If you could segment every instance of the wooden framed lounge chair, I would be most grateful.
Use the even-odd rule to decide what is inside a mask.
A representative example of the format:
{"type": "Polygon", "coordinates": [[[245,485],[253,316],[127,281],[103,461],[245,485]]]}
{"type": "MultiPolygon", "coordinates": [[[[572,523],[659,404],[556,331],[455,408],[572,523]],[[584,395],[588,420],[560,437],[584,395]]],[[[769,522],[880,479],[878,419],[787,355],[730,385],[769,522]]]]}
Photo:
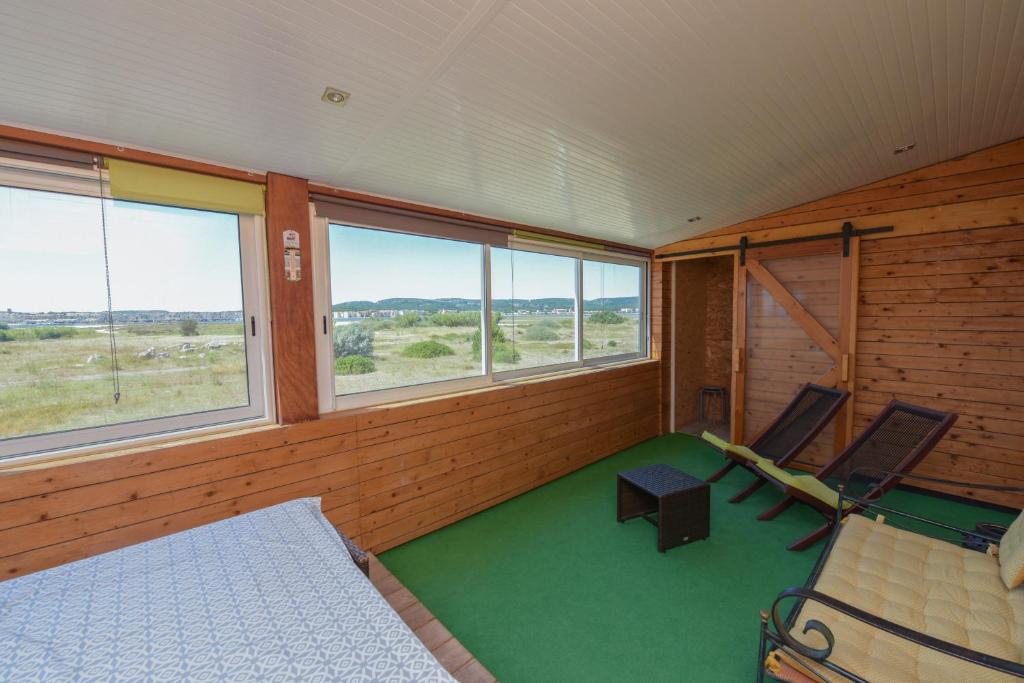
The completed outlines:
{"type": "Polygon", "coordinates": [[[949,430],[958,417],[955,413],[940,412],[894,400],[892,400],[858,438],[813,475],[795,475],[770,462],[760,461],[753,466],[756,473],[785,492],[786,498],[757,517],[763,521],[772,519],[796,502],[803,502],[821,513],[827,519],[823,525],[789,546],[790,550],[803,550],[830,533],[838,519],[858,510],[858,503],[844,502],[842,514],[838,514],[839,494],[824,481],[830,478],[846,481],[867,482],[867,493],[861,497],[868,500],[877,500],[893,487],[927,455],[949,430]],[[870,474],[879,470],[886,473],[880,476],[870,474]]]}
{"type": "MultiPolygon", "coordinates": [[[[731,444],[708,432],[704,433],[702,438],[723,452],[729,461],[722,469],[707,478],[707,482],[715,482],[738,465],[758,473],[754,468],[757,463],[765,461],[778,467],[784,467],[804,450],[834,417],[849,398],[849,392],[843,389],[835,389],[809,383],[804,385],[782,412],[746,446],[731,444]]],[[[734,504],[745,499],[766,483],[759,475],[753,483],[729,499],[734,504]]]]}

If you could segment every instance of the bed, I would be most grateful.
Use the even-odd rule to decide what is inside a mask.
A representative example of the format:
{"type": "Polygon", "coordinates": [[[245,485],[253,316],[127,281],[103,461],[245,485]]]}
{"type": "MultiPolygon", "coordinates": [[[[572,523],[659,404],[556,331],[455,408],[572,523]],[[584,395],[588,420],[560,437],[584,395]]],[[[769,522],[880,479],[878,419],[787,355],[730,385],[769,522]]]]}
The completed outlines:
{"type": "Polygon", "coordinates": [[[454,681],[351,560],[341,537],[320,511],[319,498],[297,500],[0,583],[0,682],[58,681],[454,681]]]}

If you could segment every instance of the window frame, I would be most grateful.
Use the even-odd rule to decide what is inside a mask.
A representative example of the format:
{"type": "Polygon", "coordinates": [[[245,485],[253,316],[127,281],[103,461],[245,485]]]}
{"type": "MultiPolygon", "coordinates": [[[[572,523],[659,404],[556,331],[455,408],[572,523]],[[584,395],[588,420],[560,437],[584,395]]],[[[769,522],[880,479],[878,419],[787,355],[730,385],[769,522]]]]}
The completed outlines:
{"type": "MultiPolygon", "coordinates": [[[[269,325],[270,320],[266,241],[263,217],[249,214],[232,214],[238,216],[239,253],[248,396],[249,405],[187,413],[37,434],[0,438],[0,465],[25,458],[50,457],[102,448],[127,447],[166,440],[169,435],[192,435],[234,427],[268,424],[275,420],[275,411],[269,325]]],[[[104,177],[102,199],[95,178],[85,179],[62,173],[62,169],[50,174],[68,177],[66,184],[38,182],[30,175],[14,183],[4,182],[3,187],[50,193],[83,195],[110,202],[119,200],[109,198],[104,177]]],[[[9,172],[3,179],[12,178],[9,172]]]]}
{"type": "MultiPolygon", "coordinates": [[[[510,235],[504,248],[574,258],[576,287],[574,313],[575,361],[511,370],[495,371],[492,366],[492,338],[491,245],[477,242],[482,248],[481,290],[483,323],[481,360],[483,372],[479,377],[444,380],[340,395],[336,395],[333,361],[333,311],[330,292],[331,284],[329,230],[332,224],[407,234],[419,234],[353,221],[340,221],[317,215],[315,205],[310,203],[311,243],[313,263],[314,318],[317,331],[316,354],[320,414],[417,399],[442,396],[469,390],[489,387],[512,381],[648,359],[650,355],[650,322],[649,317],[650,259],[646,257],[519,238],[510,235]],[[587,359],[583,358],[583,260],[597,261],[638,267],[640,302],[638,351],[587,359]]],[[[432,238],[461,241],[439,236],[432,238]]]]}

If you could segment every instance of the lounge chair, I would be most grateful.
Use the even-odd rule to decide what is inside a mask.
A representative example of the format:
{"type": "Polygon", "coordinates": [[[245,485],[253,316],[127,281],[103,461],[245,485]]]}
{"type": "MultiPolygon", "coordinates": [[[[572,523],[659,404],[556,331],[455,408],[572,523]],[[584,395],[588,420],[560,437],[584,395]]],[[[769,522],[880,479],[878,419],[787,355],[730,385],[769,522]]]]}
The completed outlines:
{"type": "Polygon", "coordinates": [[[839,496],[825,481],[830,478],[846,481],[867,482],[868,486],[864,499],[877,500],[893,487],[921,461],[943,437],[957,419],[957,414],[935,411],[893,399],[858,438],[813,475],[795,475],[770,462],[756,462],[753,469],[761,477],[784,491],[786,496],[782,501],[760,515],[758,519],[763,521],[772,519],[798,501],[807,504],[825,516],[826,522],[820,527],[789,546],[790,550],[803,550],[830,533],[838,519],[857,510],[857,503],[846,502],[841,515],[837,515],[839,496]],[[881,477],[871,475],[871,471],[886,471],[881,477]]]}
{"type": "MultiPolygon", "coordinates": [[[[756,681],[763,681],[767,669],[775,679],[797,683],[853,681],[925,681],[943,683],[1012,681],[1024,677],[1024,631],[1018,627],[1024,614],[1024,593],[1019,587],[1022,536],[1010,531],[1024,524],[1023,513],[1004,535],[981,525],[972,530],[887,507],[862,498],[849,497],[844,487],[840,499],[852,502],[864,512],[839,521],[805,585],[781,591],[770,611],[763,612],[756,681]]],[[[968,484],[904,474],[907,481],[942,485],[947,490],[968,484]]],[[[971,482],[969,487],[1022,495],[1024,488],[971,482]]]]}
{"type": "MultiPolygon", "coordinates": [[[[757,435],[748,446],[731,444],[708,432],[703,433],[703,438],[722,452],[730,461],[721,469],[706,479],[710,482],[715,482],[738,465],[742,466],[758,474],[754,469],[758,463],[766,462],[783,468],[805,449],[833,418],[849,397],[849,392],[808,383],[804,385],[779,416],[757,435]]],[[[739,503],[765,484],[765,480],[759,477],[753,483],[729,499],[734,503],[739,503]]]]}

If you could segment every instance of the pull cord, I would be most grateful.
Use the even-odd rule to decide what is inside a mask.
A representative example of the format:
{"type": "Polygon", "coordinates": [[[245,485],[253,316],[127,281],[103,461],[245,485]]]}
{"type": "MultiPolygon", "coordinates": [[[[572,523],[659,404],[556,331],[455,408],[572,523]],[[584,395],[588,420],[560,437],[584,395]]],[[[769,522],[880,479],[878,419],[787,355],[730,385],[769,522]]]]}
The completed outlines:
{"type": "Polygon", "coordinates": [[[111,362],[111,371],[113,390],[113,398],[115,405],[119,402],[121,396],[119,380],[119,374],[112,305],[112,297],[108,243],[106,200],[104,193],[102,166],[100,160],[96,158],[96,163],[100,200],[103,250],[107,304],[107,322],[111,362]]]}

